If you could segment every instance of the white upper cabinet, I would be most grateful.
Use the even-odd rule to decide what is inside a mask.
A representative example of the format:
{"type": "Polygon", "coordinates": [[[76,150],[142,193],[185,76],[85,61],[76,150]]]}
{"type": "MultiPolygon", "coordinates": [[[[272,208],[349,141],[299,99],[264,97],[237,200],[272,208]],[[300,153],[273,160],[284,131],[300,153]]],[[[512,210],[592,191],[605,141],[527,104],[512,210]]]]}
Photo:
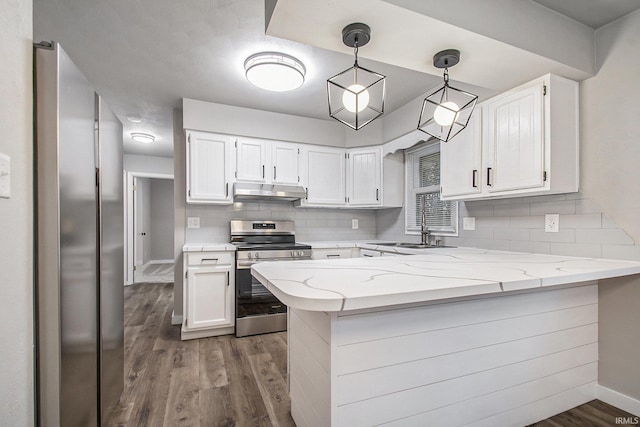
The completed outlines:
{"type": "Polygon", "coordinates": [[[271,144],[271,169],[270,167],[271,181],[274,184],[287,184],[298,185],[300,181],[299,163],[300,145],[298,144],[273,141],[271,144]]]}
{"type": "Polygon", "coordinates": [[[450,142],[440,142],[442,199],[455,196],[479,194],[482,187],[481,179],[482,165],[482,109],[477,106],[466,128],[457,135],[450,142]]]}
{"type": "Polygon", "coordinates": [[[251,182],[256,183],[298,185],[299,181],[299,144],[253,138],[237,137],[235,141],[236,157],[236,180],[240,182],[251,182]]]}
{"type": "Polygon", "coordinates": [[[186,134],[187,140],[186,166],[187,184],[187,203],[216,204],[232,204],[232,199],[230,188],[233,177],[232,168],[233,162],[232,157],[231,140],[230,136],[187,130],[186,134]]]}
{"type": "Polygon", "coordinates": [[[545,149],[544,126],[544,94],[547,83],[543,80],[538,80],[488,101],[484,106],[486,115],[487,131],[487,139],[486,143],[488,175],[488,192],[496,192],[523,189],[543,186],[545,167],[544,161],[545,149]]]}
{"type": "Polygon", "coordinates": [[[579,183],[579,136],[578,83],[555,75],[547,75],[488,100],[477,106],[474,116],[481,112],[481,138],[478,137],[478,127],[473,118],[468,127],[448,143],[442,144],[443,150],[442,191],[443,199],[456,200],[512,197],[577,192],[579,183]],[[482,170],[477,173],[473,172],[478,168],[478,147],[481,147],[482,170]],[[466,181],[479,186],[470,188],[466,181]]]}
{"type": "Polygon", "coordinates": [[[353,149],[347,151],[347,172],[348,176],[347,183],[348,187],[347,196],[347,203],[351,206],[380,206],[382,203],[381,185],[382,179],[382,163],[381,159],[382,151],[381,147],[369,147],[362,149],[353,149]]]}
{"type": "Polygon", "coordinates": [[[267,141],[258,139],[240,137],[235,138],[236,158],[236,179],[239,181],[263,183],[267,181],[267,141]]]}
{"type": "Polygon", "coordinates": [[[305,187],[307,191],[307,197],[298,203],[303,206],[346,206],[346,157],[344,149],[320,146],[305,146],[301,148],[301,160],[302,183],[305,187]]]}

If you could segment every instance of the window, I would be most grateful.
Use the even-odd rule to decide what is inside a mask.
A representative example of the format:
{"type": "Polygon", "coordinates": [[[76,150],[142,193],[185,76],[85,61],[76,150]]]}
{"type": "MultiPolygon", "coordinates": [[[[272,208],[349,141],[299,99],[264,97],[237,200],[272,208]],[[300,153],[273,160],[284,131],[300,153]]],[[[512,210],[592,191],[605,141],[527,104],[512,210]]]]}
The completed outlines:
{"type": "Polygon", "coordinates": [[[423,204],[425,211],[427,228],[437,235],[457,235],[458,215],[458,202],[440,200],[440,144],[437,142],[406,151],[405,155],[406,165],[406,205],[405,226],[407,234],[419,234],[421,227],[423,204]]]}

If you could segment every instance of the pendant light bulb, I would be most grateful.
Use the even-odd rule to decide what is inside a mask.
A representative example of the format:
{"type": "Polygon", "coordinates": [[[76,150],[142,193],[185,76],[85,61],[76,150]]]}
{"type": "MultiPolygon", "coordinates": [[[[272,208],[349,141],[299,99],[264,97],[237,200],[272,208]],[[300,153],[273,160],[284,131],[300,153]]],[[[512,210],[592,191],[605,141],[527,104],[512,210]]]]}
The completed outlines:
{"type": "Polygon", "coordinates": [[[458,116],[458,112],[460,108],[457,104],[451,101],[448,101],[441,104],[435,109],[433,117],[435,121],[441,126],[449,126],[453,124],[458,116]]]}
{"type": "Polygon", "coordinates": [[[369,92],[362,85],[356,84],[351,85],[347,88],[349,89],[344,91],[342,98],[342,102],[344,106],[348,111],[353,113],[362,111],[368,106],[370,98],[369,92]]]}

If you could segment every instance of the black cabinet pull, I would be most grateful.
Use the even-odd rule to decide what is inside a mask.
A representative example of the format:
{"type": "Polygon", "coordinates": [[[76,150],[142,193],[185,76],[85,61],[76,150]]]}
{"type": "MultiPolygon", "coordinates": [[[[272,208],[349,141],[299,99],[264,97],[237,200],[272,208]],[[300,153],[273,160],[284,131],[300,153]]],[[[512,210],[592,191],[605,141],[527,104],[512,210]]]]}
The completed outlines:
{"type": "Polygon", "coordinates": [[[473,188],[477,188],[477,174],[478,170],[474,169],[472,175],[472,186],[473,188]]]}
{"type": "Polygon", "coordinates": [[[492,169],[493,168],[489,167],[487,169],[487,178],[486,183],[487,181],[487,186],[492,186],[491,179],[491,175],[492,169]]]}
{"type": "Polygon", "coordinates": [[[376,201],[379,201],[379,189],[376,189],[376,201]]]}
{"type": "Polygon", "coordinates": [[[266,166],[262,165],[262,178],[265,178],[265,167],[266,166]]]}
{"type": "Polygon", "coordinates": [[[228,188],[229,184],[227,182],[225,185],[225,197],[228,197],[228,188]]]}
{"type": "Polygon", "coordinates": [[[273,169],[274,169],[273,174],[273,178],[275,181],[276,177],[276,166],[274,166],[273,169]]]}

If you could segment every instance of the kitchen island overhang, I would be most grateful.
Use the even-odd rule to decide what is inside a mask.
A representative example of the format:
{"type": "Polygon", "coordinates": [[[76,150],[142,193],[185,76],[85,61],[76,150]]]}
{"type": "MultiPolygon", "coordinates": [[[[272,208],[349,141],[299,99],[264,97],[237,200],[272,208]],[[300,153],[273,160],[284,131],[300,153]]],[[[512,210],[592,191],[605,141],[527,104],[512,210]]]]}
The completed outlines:
{"type": "Polygon", "coordinates": [[[640,262],[565,257],[459,248],[430,250],[428,254],[403,257],[288,262],[254,265],[253,274],[289,307],[289,356],[292,415],[298,425],[459,425],[527,425],[595,398],[598,376],[598,279],[640,274],[640,262]]]}

